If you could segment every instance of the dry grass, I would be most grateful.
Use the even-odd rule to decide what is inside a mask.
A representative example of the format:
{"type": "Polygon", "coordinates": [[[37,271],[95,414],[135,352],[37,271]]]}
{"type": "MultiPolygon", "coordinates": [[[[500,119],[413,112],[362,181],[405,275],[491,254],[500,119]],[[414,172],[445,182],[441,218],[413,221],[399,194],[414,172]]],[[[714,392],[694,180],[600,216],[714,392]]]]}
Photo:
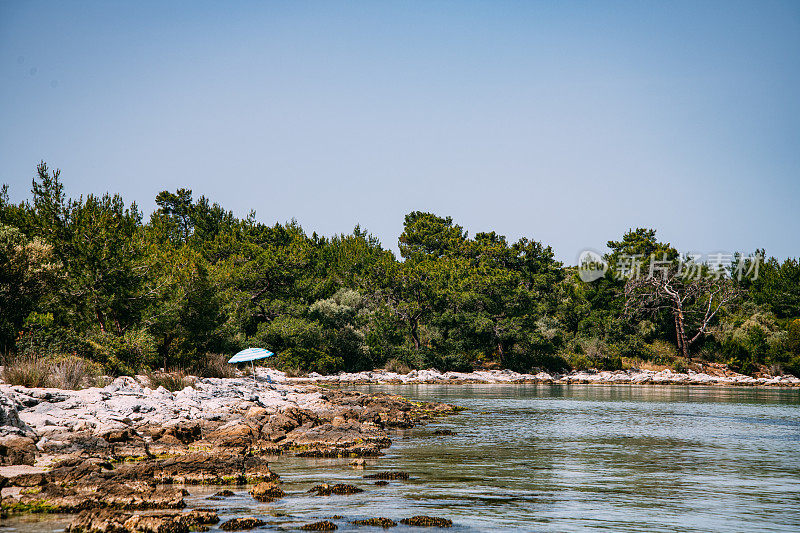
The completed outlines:
{"type": "Polygon", "coordinates": [[[210,378],[232,378],[237,377],[239,373],[236,366],[227,362],[227,357],[222,354],[208,353],[202,361],[197,364],[195,368],[195,372],[199,377],[210,378]]]}
{"type": "Polygon", "coordinates": [[[637,358],[622,357],[623,369],[635,369],[659,372],[671,367],[670,366],[656,363],[637,358]]]}
{"type": "Polygon", "coordinates": [[[163,387],[169,391],[174,392],[182,390],[188,386],[194,385],[194,380],[189,376],[185,370],[181,369],[173,369],[166,372],[152,372],[147,375],[150,384],[150,388],[155,389],[163,387]]]}
{"type": "Polygon", "coordinates": [[[26,355],[7,360],[2,373],[3,380],[8,384],[34,388],[42,388],[46,387],[75,390],[96,385],[101,372],[100,365],[74,355],[44,357],[33,355],[26,355]]]}
{"type": "Polygon", "coordinates": [[[26,355],[8,359],[3,368],[2,377],[5,382],[11,385],[15,385],[32,388],[43,387],[47,387],[50,373],[50,365],[46,362],[44,358],[26,355]]]}
{"type": "Polygon", "coordinates": [[[397,359],[391,359],[387,361],[384,367],[384,371],[385,370],[399,374],[407,374],[412,370],[409,366],[397,359]]]}

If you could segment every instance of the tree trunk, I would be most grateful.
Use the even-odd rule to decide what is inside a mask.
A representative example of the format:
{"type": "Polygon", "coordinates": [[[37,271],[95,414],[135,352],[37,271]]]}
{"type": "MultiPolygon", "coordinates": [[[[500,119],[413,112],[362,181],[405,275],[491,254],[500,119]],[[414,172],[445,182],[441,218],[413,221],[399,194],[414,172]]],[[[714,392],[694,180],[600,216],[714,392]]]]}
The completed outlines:
{"type": "Polygon", "coordinates": [[[684,317],[680,303],[679,302],[676,312],[676,333],[678,340],[678,344],[684,357],[691,360],[688,348],[688,344],[685,331],[684,322],[684,317]]]}
{"type": "Polygon", "coordinates": [[[413,318],[409,318],[410,330],[411,335],[415,350],[419,352],[420,346],[420,342],[418,332],[418,320],[413,318]]]}
{"type": "Polygon", "coordinates": [[[683,353],[683,344],[682,339],[680,333],[680,327],[678,315],[677,311],[674,312],[674,317],[676,337],[677,345],[679,352],[683,353]]]}

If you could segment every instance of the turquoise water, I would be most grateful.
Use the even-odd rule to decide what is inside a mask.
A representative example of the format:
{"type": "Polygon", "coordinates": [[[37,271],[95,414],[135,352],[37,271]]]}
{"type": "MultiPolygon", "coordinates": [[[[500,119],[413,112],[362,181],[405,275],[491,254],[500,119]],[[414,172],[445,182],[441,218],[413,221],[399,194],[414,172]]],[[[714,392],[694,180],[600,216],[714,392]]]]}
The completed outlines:
{"type": "MultiPolygon", "coordinates": [[[[385,457],[368,460],[366,470],[347,466],[351,460],[276,458],[272,468],[282,476],[287,497],[269,504],[255,502],[242,487],[235,487],[236,496],[220,501],[207,500],[218,488],[190,487],[189,507],[216,506],[224,517],[258,515],[269,522],[265,530],[293,530],[302,524],[336,515],[340,531],[379,531],[347,524],[350,520],[382,515],[396,520],[421,513],[453,519],[455,531],[526,531],[571,532],[591,530],[624,531],[800,531],[800,390],[753,388],[562,385],[533,384],[529,385],[426,385],[358,387],[366,391],[386,391],[417,399],[446,401],[468,408],[465,412],[423,427],[395,433],[385,457]],[[366,490],[360,495],[323,497],[305,495],[306,489],[319,482],[356,484],[366,490]],[[410,472],[412,479],[379,487],[363,477],[367,473],[394,469],[410,472]],[[432,436],[433,429],[453,429],[455,436],[432,436]]],[[[58,529],[54,522],[25,525],[16,520],[1,530],[37,531],[58,529]]],[[[401,525],[392,531],[413,531],[401,525]]]]}

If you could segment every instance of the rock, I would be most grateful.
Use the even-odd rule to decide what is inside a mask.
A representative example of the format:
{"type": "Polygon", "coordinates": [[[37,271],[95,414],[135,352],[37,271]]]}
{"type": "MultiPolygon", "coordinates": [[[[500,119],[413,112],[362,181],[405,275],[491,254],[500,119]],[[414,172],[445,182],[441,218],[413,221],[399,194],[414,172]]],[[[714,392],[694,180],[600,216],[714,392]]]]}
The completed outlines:
{"type": "Polygon", "coordinates": [[[223,531],[236,531],[247,530],[262,526],[266,524],[266,521],[251,517],[247,517],[245,518],[233,518],[221,524],[220,527],[223,531]]]}
{"type": "Polygon", "coordinates": [[[321,521],[307,524],[300,526],[300,530],[322,531],[326,531],[337,530],[338,526],[332,522],[328,521],[321,521]]]}
{"type": "Polygon", "coordinates": [[[378,481],[377,480],[374,484],[377,486],[384,486],[388,485],[388,481],[382,480],[378,481]]]}
{"type": "Polygon", "coordinates": [[[327,484],[322,484],[313,487],[306,492],[315,492],[319,496],[326,496],[334,494],[339,495],[349,495],[363,492],[363,489],[347,484],[338,484],[331,486],[327,484]]]}
{"type": "Polygon", "coordinates": [[[411,474],[401,471],[386,471],[363,476],[368,479],[391,480],[408,480],[411,474]]]}
{"type": "Polygon", "coordinates": [[[196,452],[179,456],[160,459],[150,459],[131,464],[122,465],[117,470],[116,478],[130,480],[152,480],[157,483],[172,484],[234,484],[257,483],[263,481],[275,481],[280,477],[269,470],[269,462],[260,457],[250,457],[227,452],[221,453],[196,452]]]}
{"type": "Polygon", "coordinates": [[[10,435],[25,436],[33,436],[33,431],[28,425],[19,418],[18,409],[25,406],[20,404],[2,390],[0,390],[0,439],[10,435]]]}
{"type": "Polygon", "coordinates": [[[244,416],[249,419],[261,419],[267,416],[268,412],[265,408],[258,406],[253,406],[248,410],[244,416]]]}
{"type": "Polygon", "coordinates": [[[277,486],[277,484],[270,482],[261,482],[250,490],[250,494],[257,500],[263,502],[269,502],[285,496],[285,492],[277,486]]]}
{"type": "Polygon", "coordinates": [[[359,458],[349,463],[349,466],[354,467],[352,468],[362,469],[364,468],[366,463],[365,459],[361,458],[359,458]]]}
{"type": "Polygon", "coordinates": [[[271,416],[263,426],[261,430],[261,437],[264,439],[277,442],[283,439],[287,433],[300,425],[298,421],[282,413],[278,413],[271,416]]]}
{"type": "Polygon", "coordinates": [[[201,439],[202,432],[200,423],[181,422],[165,428],[160,432],[153,435],[154,440],[158,440],[160,443],[169,444],[180,444],[187,445],[201,439]]]}
{"type": "Polygon", "coordinates": [[[400,524],[421,527],[444,527],[442,528],[452,527],[453,524],[451,520],[443,518],[420,515],[400,520],[400,524]]]}
{"type": "Polygon", "coordinates": [[[122,484],[111,481],[98,481],[96,485],[85,480],[80,484],[66,486],[50,483],[37,487],[32,487],[21,492],[19,497],[3,505],[13,512],[54,513],[75,513],[80,511],[98,508],[112,508],[120,510],[179,509],[185,506],[183,497],[188,494],[186,490],[145,484],[122,484]]]}
{"type": "Polygon", "coordinates": [[[0,518],[4,518],[5,516],[5,512],[2,505],[2,489],[8,484],[8,480],[5,476],[0,476],[0,518]]]}
{"type": "Polygon", "coordinates": [[[307,447],[311,446],[325,448],[349,448],[361,446],[365,443],[372,443],[379,446],[388,446],[391,442],[383,432],[373,426],[364,425],[355,420],[342,425],[336,426],[330,423],[326,423],[313,427],[310,422],[293,430],[285,435],[284,447],[307,447]]]}
{"type": "Polygon", "coordinates": [[[257,427],[243,421],[233,421],[226,424],[209,434],[205,440],[216,446],[225,447],[245,447],[250,445],[257,441],[259,437],[259,432],[257,427]]]}
{"type": "Polygon", "coordinates": [[[37,449],[36,444],[32,438],[15,434],[0,438],[0,465],[34,465],[37,453],[37,449]]]}
{"type": "Polygon", "coordinates": [[[218,492],[214,494],[214,496],[222,498],[223,497],[229,497],[234,495],[234,492],[228,489],[224,489],[224,490],[218,492]]]}
{"type": "Polygon", "coordinates": [[[354,525],[365,526],[373,526],[387,528],[398,526],[396,522],[388,518],[382,517],[375,517],[377,518],[372,518],[360,520],[356,520],[352,522],[354,525]]]}
{"type": "Polygon", "coordinates": [[[455,435],[455,432],[449,429],[438,429],[433,432],[434,437],[435,436],[450,436],[455,435]]]}
{"type": "Polygon", "coordinates": [[[123,428],[121,429],[113,430],[106,433],[100,436],[102,438],[110,443],[123,443],[128,442],[136,438],[141,438],[138,434],[134,429],[130,428],[123,428]]]}
{"type": "Polygon", "coordinates": [[[68,533],[189,533],[189,525],[183,515],[179,513],[140,515],[135,515],[131,513],[104,509],[82,511],[64,531],[68,533]]]}
{"type": "Polygon", "coordinates": [[[181,515],[181,520],[191,529],[197,528],[198,526],[211,525],[218,523],[220,521],[217,509],[197,508],[181,515]]]}

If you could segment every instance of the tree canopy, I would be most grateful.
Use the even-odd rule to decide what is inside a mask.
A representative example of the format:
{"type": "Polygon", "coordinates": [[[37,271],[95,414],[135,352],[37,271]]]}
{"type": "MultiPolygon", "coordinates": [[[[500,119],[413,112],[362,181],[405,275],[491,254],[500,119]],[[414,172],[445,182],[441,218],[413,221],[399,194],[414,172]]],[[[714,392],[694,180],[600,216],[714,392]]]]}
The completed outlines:
{"type": "Polygon", "coordinates": [[[700,277],[687,279],[685,257],[668,243],[659,242],[655,229],[636,228],[609,242],[605,261],[615,266],[594,282],[581,281],[577,267],[558,263],[550,247],[531,236],[512,242],[491,230],[471,236],[450,217],[418,211],[406,215],[399,241],[399,258],[361,227],[329,238],[306,233],[297,221],[266,226],[252,214],[242,220],[205,197],[195,198],[188,187],[156,194],[157,209],[146,221],[137,206],[112,193],[67,199],[60,172],[42,163],[36,169],[28,201],[11,203],[6,185],[0,193],[0,349],[5,355],[69,353],[93,359],[115,374],[159,367],[191,367],[207,353],[229,353],[256,344],[277,352],[276,364],[287,370],[331,372],[391,366],[468,370],[477,367],[505,367],[519,370],[620,367],[645,361],[677,367],[689,361],[718,361],[752,373],[766,365],[800,371],[800,264],[796,258],[764,260],[755,276],[733,276],[738,264],[751,273],[756,265],[737,255],[726,272],[716,272],[709,263],[693,265],[700,277]]]}

